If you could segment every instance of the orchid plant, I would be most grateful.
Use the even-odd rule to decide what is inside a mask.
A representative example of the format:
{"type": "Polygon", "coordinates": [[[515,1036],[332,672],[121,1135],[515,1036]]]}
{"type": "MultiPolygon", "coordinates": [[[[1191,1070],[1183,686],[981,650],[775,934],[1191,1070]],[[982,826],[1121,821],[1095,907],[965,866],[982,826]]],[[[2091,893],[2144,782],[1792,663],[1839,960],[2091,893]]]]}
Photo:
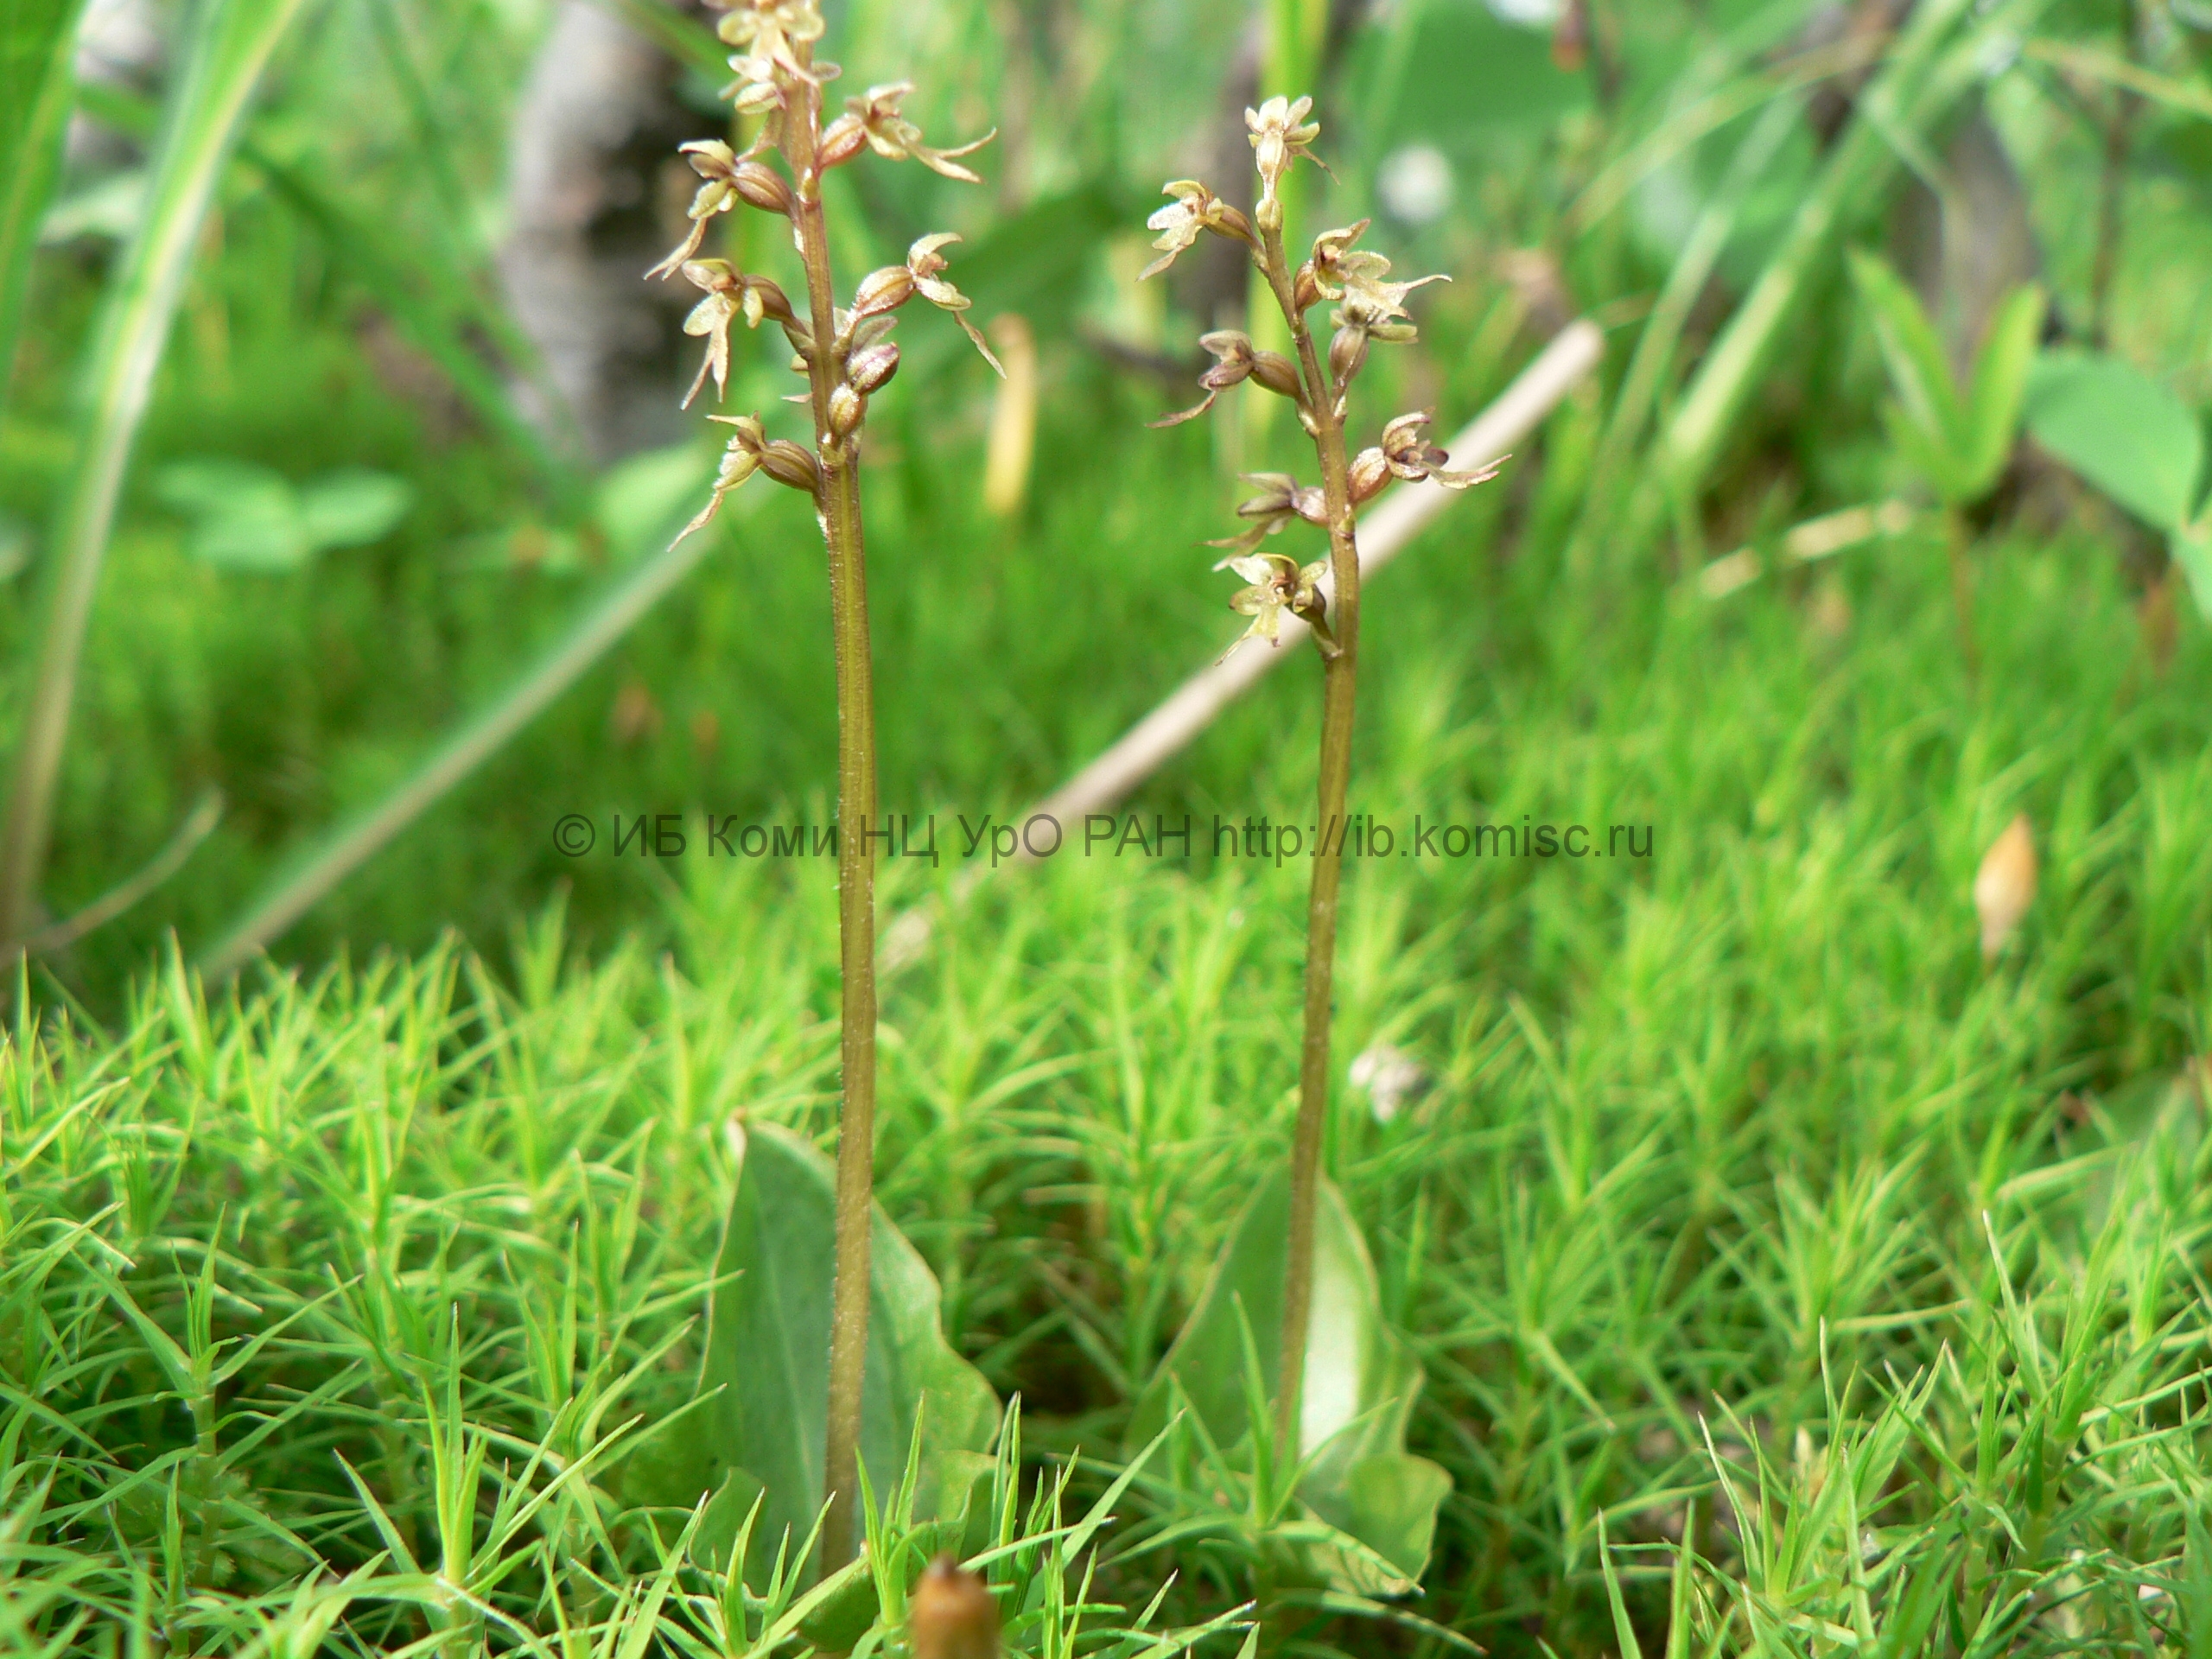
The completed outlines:
{"type": "Polygon", "coordinates": [[[1237,509],[1249,527],[1215,545],[1229,550],[1218,564],[1246,584],[1229,603],[1251,621],[1231,651],[1253,638],[1279,646],[1287,613],[1311,632],[1324,664],[1318,830],[1309,895],[1299,1105],[1293,1148],[1275,1410],[1278,1444],[1294,1447],[1312,1307],[1319,1166],[1330,1071],[1331,1007],[1357,683],[1360,590],[1357,511],[1395,481],[1424,481],[1462,490],[1494,476],[1497,462],[1473,471],[1452,471],[1446,453],[1425,437],[1428,412],[1403,414],[1386,424],[1376,446],[1351,453],[1347,440],[1349,392],[1375,344],[1406,344],[1417,337],[1405,305],[1411,292],[1443,276],[1392,282],[1389,260],[1357,245],[1370,221],[1323,232],[1295,267],[1287,251],[1281,182],[1320,136],[1309,99],[1274,97],[1245,114],[1261,189],[1249,217],[1198,181],[1172,181],[1164,189],[1173,200],[1149,219],[1160,257],[1141,276],[1156,276],[1208,232],[1243,245],[1288,328],[1294,357],[1261,348],[1242,330],[1216,330],[1199,340],[1214,362],[1200,377],[1201,401],[1154,424],[1174,425],[1206,413],[1222,392],[1245,382],[1291,401],[1315,451],[1321,482],[1304,485],[1289,474],[1247,474],[1257,492],[1237,509]],[[1325,531],[1326,558],[1304,563],[1267,547],[1269,540],[1297,521],[1325,531]],[[1317,342],[1310,315],[1325,302],[1332,305],[1325,352],[1317,342]]]}
{"type": "Polygon", "coordinates": [[[995,370],[999,365],[965,314],[971,302],[946,277],[948,233],[922,237],[903,262],[864,276],[847,305],[837,301],[821,187],[825,175],[871,150],[886,160],[913,160],[950,179],[981,181],[961,161],[995,135],[951,150],[931,147],[902,110],[911,83],[874,86],[825,123],[824,110],[838,67],[815,55],[825,28],[817,0],[715,0],[735,79],[724,91],[740,116],[759,119],[759,136],[741,152],[718,138],[680,147],[702,181],[689,208],[689,234],[648,276],[682,278],[703,294],[683,327],[706,346],[686,406],[713,380],[718,402],[728,388],[733,326],[774,321],[787,339],[812,424],[810,443],[771,436],[760,413],[709,416],[731,429],[709,499],[681,534],[687,537],[711,522],[725,497],[757,472],[812,498],[827,550],[837,664],[842,1096],[836,1178],[834,1303],[830,1343],[823,1561],[836,1567],[855,1549],[863,1370],[868,1340],[876,1014],[874,874],[868,830],[877,813],[872,690],[859,462],[869,401],[897,372],[900,348],[890,339],[898,311],[916,296],[952,315],[995,370]],[[741,206],[787,220],[806,280],[803,309],[772,280],[700,253],[713,220],[741,206]]]}

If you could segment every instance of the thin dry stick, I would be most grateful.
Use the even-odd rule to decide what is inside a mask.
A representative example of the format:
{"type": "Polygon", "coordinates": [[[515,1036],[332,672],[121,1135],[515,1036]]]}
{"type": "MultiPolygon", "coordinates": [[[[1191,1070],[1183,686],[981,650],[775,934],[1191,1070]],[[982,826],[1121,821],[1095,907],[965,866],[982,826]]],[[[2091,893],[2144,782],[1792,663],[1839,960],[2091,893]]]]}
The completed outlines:
{"type": "Polygon", "coordinates": [[[191,811],[151,860],[135,873],[77,912],[18,942],[0,944],[0,960],[19,955],[41,955],[63,950],[127,912],[174,876],[220,821],[225,800],[219,789],[205,790],[191,811]]]}

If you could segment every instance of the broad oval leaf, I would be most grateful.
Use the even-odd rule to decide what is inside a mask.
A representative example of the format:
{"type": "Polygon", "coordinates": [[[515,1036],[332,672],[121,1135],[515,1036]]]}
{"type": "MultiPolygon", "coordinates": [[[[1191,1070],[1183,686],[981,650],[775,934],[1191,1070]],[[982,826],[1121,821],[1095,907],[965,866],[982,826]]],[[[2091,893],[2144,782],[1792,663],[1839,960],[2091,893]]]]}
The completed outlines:
{"type": "Polygon", "coordinates": [[[2027,424],[2037,442],[2120,505],[2156,528],[2172,532],[2183,527],[2191,516],[2203,465],[2203,435],[2196,417],[2171,390],[2119,358],[2101,353],[2070,352],[2045,354],[2031,375],[2027,403],[2027,424]]]}
{"type": "MultiPolygon", "coordinates": [[[[741,1469],[761,1488],[764,1503],[753,1547],[770,1558],[788,1528],[794,1548],[808,1536],[823,1501],[828,1360],[834,1262],[834,1166],[813,1144],[778,1127],[732,1125],[728,1134],[740,1173],[718,1258],[699,1391],[709,1395],[688,1435],[691,1472],[675,1500],[689,1504],[741,1469]]],[[[895,1485],[906,1467],[918,1413],[923,1423],[923,1459],[915,1514],[924,1518],[966,1502],[970,1464],[958,1454],[985,1451],[1001,1419],[998,1402],[988,1382],[944,1341],[938,1324],[939,1287],[925,1262],[877,1206],[872,1235],[871,1310],[861,1453],[879,1496],[895,1485]]]]}
{"type": "Polygon", "coordinates": [[[309,528],[302,514],[299,494],[281,474],[256,464],[224,457],[178,461],[162,469],[155,480],[155,493],[165,505],[195,520],[186,546],[193,556],[219,568],[264,574],[288,571],[304,566],[315,550],[309,528]]]}
{"type": "MultiPolygon", "coordinates": [[[[1316,1216],[1313,1304],[1300,1399],[1298,1455],[1309,1462],[1297,1495],[1318,1519],[1363,1548],[1316,1550],[1333,1579],[1362,1594],[1399,1594],[1413,1589],[1427,1564],[1438,1509],[1451,1485],[1441,1467],[1405,1452],[1406,1424],[1423,1380],[1418,1363],[1382,1318],[1376,1274],[1362,1236],[1333,1184],[1321,1182],[1316,1216]]],[[[1278,1170],[1249,1201],[1208,1280],[1196,1307],[1137,1405],[1127,1440],[1131,1449],[1144,1445],[1169,1421],[1179,1392],[1216,1444],[1226,1449],[1249,1443],[1246,1330],[1252,1332],[1266,1397],[1275,1395],[1280,1363],[1274,1335],[1280,1325],[1289,1206],[1288,1173],[1278,1170]]]]}
{"type": "Polygon", "coordinates": [[[300,491],[300,506],[307,533],[315,550],[364,546],[382,539],[402,520],[413,504],[413,489],[406,481],[387,474],[357,467],[328,474],[310,481],[300,491]]]}
{"type": "Polygon", "coordinates": [[[2173,562],[2182,568],[2202,615],[2212,622],[2212,514],[2206,514],[2190,524],[2171,532],[2169,547],[2173,562]]]}

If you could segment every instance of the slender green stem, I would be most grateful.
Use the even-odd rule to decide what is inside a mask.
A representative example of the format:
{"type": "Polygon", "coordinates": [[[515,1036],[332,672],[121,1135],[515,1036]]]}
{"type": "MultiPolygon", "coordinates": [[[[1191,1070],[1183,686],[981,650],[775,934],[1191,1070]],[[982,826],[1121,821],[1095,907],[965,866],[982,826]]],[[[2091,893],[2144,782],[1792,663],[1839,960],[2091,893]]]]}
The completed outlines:
{"type": "Polygon", "coordinates": [[[1324,645],[1325,674],[1316,845],[1308,907],[1299,1108],[1294,1137],[1277,1402],[1277,1440],[1280,1454],[1294,1466],[1300,1452],[1297,1435],[1311,1307],[1317,1197],[1329,1084],[1334,961],[1356,695],[1359,573],[1348,464],[1338,390],[1328,383],[1305,316],[1296,303],[1291,270],[1281,229],[1262,232],[1262,267],[1290,329],[1322,472],[1329,524],[1332,596],[1328,623],[1334,646],[1324,645]]]}
{"type": "Polygon", "coordinates": [[[1974,578],[1969,554],[1972,532],[1959,508],[1949,508],[1943,514],[1943,527],[1955,625],[1970,686],[1979,683],[1980,664],[1974,617],[1974,578]]]}
{"type": "Polygon", "coordinates": [[[857,1470],[869,1307],[876,1007],[873,866],[869,837],[876,811],[872,677],[858,476],[858,435],[840,438],[832,429],[830,402],[842,372],[836,353],[836,300],[820,188],[818,86],[792,85],[804,108],[787,113],[786,155],[797,182],[794,217],[807,282],[813,346],[808,358],[821,477],[818,515],[827,546],[833,601],[838,704],[842,1103],[836,1155],[835,1268],[824,1466],[828,1513],[823,1533],[823,1566],[829,1571],[852,1559],[856,1536],[857,1470]]]}

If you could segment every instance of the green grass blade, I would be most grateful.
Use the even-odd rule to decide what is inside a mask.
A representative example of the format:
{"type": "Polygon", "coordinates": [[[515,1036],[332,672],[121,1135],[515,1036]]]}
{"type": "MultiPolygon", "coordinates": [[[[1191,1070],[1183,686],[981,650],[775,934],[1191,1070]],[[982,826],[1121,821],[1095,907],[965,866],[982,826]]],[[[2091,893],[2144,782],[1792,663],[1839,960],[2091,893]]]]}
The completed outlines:
{"type": "Polygon", "coordinates": [[[2046,309],[2045,296],[2038,285],[2030,283],[2013,288],[2001,302],[1990,322],[1975,363],[1964,410],[1965,457],[1974,499],[1993,488],[2010,454],[2021,424],[2026,390],[2046,309]]]}
{"type": "Polygon", "coordinates": [[[62,137],[74,90],[73,56],[76,24],[85,0],[0,0],[0,410],[3,406],[39,228],[54,187],[62,137]]]}
{"type": "Polygon", "coordinates": [[[1872,320],[1890,378],[1906,419],[1918,429],[1922,445],[1941,473],[1932,480],[1947,499],[1956,497],[1960,490],[1961,416],[1945,352],[1935,327],[1914,291],[1885,259],[1854,249],[1848,261],[1852,279],[1872,320]]]}
{"type": "Polygon", "coordinates": [[[209,0],[197,17],[165,115],[145,211],[110,288],[93,350],[89,414],[76,469],[67,490],[47,585],[20,747],[15,759],[4,829],[0,829],[0,939],[19,938],[30,912],[50,839],[54,800],[85,635],[124,474],[216,186],[251,97],[275,48],[305,0],[209,0]]]}

